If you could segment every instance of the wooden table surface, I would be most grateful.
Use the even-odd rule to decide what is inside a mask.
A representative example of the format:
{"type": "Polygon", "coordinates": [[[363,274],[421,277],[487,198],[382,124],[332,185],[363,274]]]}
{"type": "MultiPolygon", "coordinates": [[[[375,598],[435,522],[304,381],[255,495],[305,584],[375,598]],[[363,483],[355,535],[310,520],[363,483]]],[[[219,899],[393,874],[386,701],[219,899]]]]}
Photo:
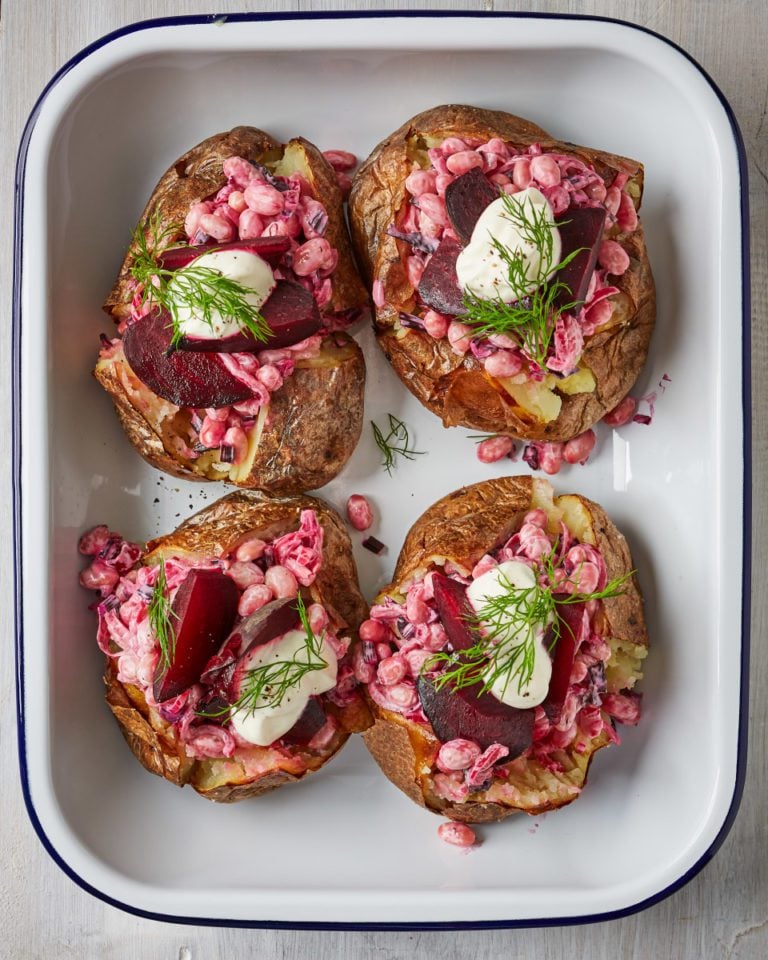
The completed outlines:
{"type": "MultiPolygon", "coordinates": [[[[239,960],[245,958],[381,959],[425,957],[521,960],[576,960],[585,956],[599,960],[710,960],[764,960],[768,955],[768,757],[765,745],[768,710],[768,645],[765,640],[768,593],[760,579],[767,563],[768,486],[761,484],[768,465],[765,418],[755,420],[753,448],[754,479],[753,610],[749,765],[743,800],[734,828],[713,861],[682,890],[641,914],[597,925],[506,931],[443,933],[352,933],[260,931],[178,926],[134,918],[82,892],[49,858],[32,829],[24,807],[19,782],[15,732],[12,603],[0,605],[0,635],[5,638],[0,667],[0,756],[5,774],[0,805],[0,958],[147,960],[239,960]]],[[[766,410],[768,383],[762,364],[768,357],[768,233],[765,228],[768,216],[768,5],[762,0],[600,0],[561,3],[487,0],[400,4],[403,9],[507,10],[586,13],[626,19],[651,28],[682,46],[706,69],[730,101],[740,124],[749,156],[752,256],[754,409],[766,410]]],[[[34,101],[52,74],[82,47],[111,30],[134,21],[171,14],[220,12],[389,8],[387,1],[346,3],[302,0],[290,3],[258,3],[242,0],[5,0],[0,7],[0,97],[3,188],[0,197],[1,383],[4,410],[10,407],[10,310],[12,265],[13,167],[20,134],[34,101]]],[[[0,510],[0,595],[11,599],[10,430],[0,430],[0,485],[4,509],[0,510]]]]}

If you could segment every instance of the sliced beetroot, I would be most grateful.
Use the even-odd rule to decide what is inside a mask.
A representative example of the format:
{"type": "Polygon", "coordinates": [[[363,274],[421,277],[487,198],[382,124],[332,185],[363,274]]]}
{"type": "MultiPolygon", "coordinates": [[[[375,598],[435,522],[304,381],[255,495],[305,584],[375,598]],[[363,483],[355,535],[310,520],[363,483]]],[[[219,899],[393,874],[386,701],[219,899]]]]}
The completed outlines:
{"type": "Polygon", "coordinates": [[[311,292],[295,282],[279,280],[269,297],[261,307],[260,312],[272,332],[266,341],[257,339],[247,331],[242,331],[225,338],[184,337],[178,342],[179,349],[192,352],[248,352],[286,347],[312,336],[320,329],[322,322],[317,304],[311,292]]]}
{"type": "Polygon", "coordinates": [[[301,626],[301,619],[295,598],[281,598],[266,604],[246,618],[239,624],[235,632],[240,635],[242,647],[241,659],[245,657],[256,648],[301,626]]]}
{"type": "Polygon", "coordinates": [[[316,698],[310,698],[307,703],[302,713],[292,728],[280,738],[284,743],[299,745],[306,745],[325,724],[327,719],[321,704],[316,698]]]}
{"type": "Polygon", "coordinates": [[[214,354],[196,353],[175,350],[168,355],[172,337],[169,314],[165,311],[153,310],[145,316],[137,319],[128,326],[123,337],[123,348],[126,359],[136,376],[154,393],[180,407],[222,407],[248,399],[251,395],[250,389],[231,374],[214,354]]]}
{"type": "Polygon", "coordinates": [[[457,315],[465,313],[462,290],[459,285],[456,270],[456,260],[462,248],[458,241],[450,238],[444,238],[427,264],[418,287],[418,293],[424,303],[441,313],[451,315],[457,315]]]}
{"type": "Polygon", "coordinates": [[[446,209],[454,230],[464,246],[469,243],[476,224],[483,211],[500,196],[499,190],[493,187],[479,168],[475,167],[466,173],[458,177],[449,184],[445,192],[446,209]]]}
{"type": "Polygon", "coordinates": [[[480,684],[457,690],[447,683],[438,690],[427,676],[421,675],[416,683],[423,710],[430,722],[437,737],[444,743],[457,738],[473,740],[484,750],[496,742],[509,748],[509,755],[505,759],[514,759],[527,749],[532,741],[534,721],[534,709],[523,710],[508,706],[489,693],[480,693],[480,684]]]}
{"type": "Polygon", "coordinates": [[[250,654],[257,648],[300,626],[301,622],[295,599],[283,598],[266,604],[240,622],[229,635],[217,655],[206,664],[201,680],[212,688],[218,695],[231,702],[235,699],[241,676],[246,671],[250,654]]]}
{"type": "Polygon", "coordinates": [[[469,649],[478,641],[479,637],[472,628],[472,622],[476,615],[466,595],[466,586],[440,573],[434,573],[433,578],[434,599],[438,614],[454,651],[469,649]]]}
{"type": "Polygon", "coordinates": [[[271,236],[257,238],[250,240],[242,240],[220,243],[209,241],[202,244],[172,247],[162,252],[157,258],[157,263],[161,268],[169,270],[177,270],[186,266],[202,255],[214,251],[230,251],[241,250],[256,254],[271,264],[276,265],[279,261],[281,256],[290,249],[290,238],[282,236],[271,236]]]}
{"type": "MultiPolygon", "coordinates": [[[[550,723],[556,724],[559,720],[570,684],[570,678],[577,649],[580,624],[584,608],[582,604],[559,605],[557,612],[561,620],[560,635],[552,652],[552,672],[547,696],[541,704],[550,723]]],[[[551,644],[552,634],[547,639],[547,645],[551,644]]]]}
{"type": "Polygon", "coordinates": [[[201,682],[211,688],[210,696],[227,697],[233,672],[241,650],[241,637],[237,630],[233,630],[219,650],[207,662],[201,674],[201,682]]]}
{"type": "Polygon", "coordinates": [[[237,614],[239,591],[231,579],[218,570],[197,570],[193,569],[178,589],[172,605],[175,642],[170,666],[163,670],[160,661],[155,672],[153,690],[155,699],[160,702],[176,697],[198,681],[205,666],[214,652],[218,650],[231,628],[237,614]]]}
{"type": "Polygon", "coordinates": [[[571,209],[563,216],[563,222],[558,224],[562,247],[561,252],[561,260],[575,250],[580,250],[569,264],[555,274],[554,280],[565,283],[568,289],[560,291],[555,298],[554,305],[561,308],[569,302],[583,303],[586,298],[591,278],[596,264],[605,222],[605,211],[603,207],[571,209]]]}
{"type": "Polygon", "coordinates": [[[222,723],[229,718],[229,702],[216,694],[212,694],[207,696],[198,703],[195,712],[200,716],[205,718],[210,722],[217,722],[222,723]]]}
{"type": "Polygon", "coordinates": [[[279,280],[275,289],[263,306],[261,312],[272,331],[267,347],[273,349],[291,345],[311,336],[319,330],[322,323],[317,303],[312,293],[299,284],[291,281],[279,280]]]}

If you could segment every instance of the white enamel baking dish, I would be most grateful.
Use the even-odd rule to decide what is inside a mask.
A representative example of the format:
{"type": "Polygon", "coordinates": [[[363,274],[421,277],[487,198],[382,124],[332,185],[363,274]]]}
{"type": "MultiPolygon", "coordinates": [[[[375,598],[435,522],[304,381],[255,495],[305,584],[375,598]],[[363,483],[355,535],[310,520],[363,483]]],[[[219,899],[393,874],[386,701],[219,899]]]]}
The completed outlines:
{"type": "MultiPolygon", "coordinates": [[[[749,563],[748,308],[745,162],[739,134],[726,102],[694,62],[664,39],[627,24],[591,19],[519,16],[242,16],[225,18],[181,18],[134,25],[79,53],[51,82],[30,118],[18,156],[14,368],[16,593],[20,767],[29,813],[43,843],[68,875],[94,894],[135,913],[180,921],[265,926],[479,926],[563,922],[614,916],[654,902],[686,881],[715,852],[736,812],[744,772],[749,563]],[[545,818],[518,817],[481,831],[483,845],[466,856],[437,839],[438,818],[415,807],[385,780],[357,741],[311,782],[233,807],[218,807],[141,771],[104,706],[90,600],[78,587],[77,537],[101,521],[136,539],[153,536],[226,491],[166,478],[142,463],[89,373],[106,320],[100,309],[132,228],[155,181],[170,161],[207,135],[239,123],[254,123],[285,139],[296,134],[364,156],[406,117],[433,104],[454,101],[506,109],[533,119],[559,137],[639,158],[646,164],[645,228],[658,288],[658,324],[649,360],[635,393],[658,392],[654,424],[602,432],[595,461],[557,476],[557,491],[578,490],[602,503],[629,538],[644,591],[651,639],[642,724],[622,731],[623,744],[599,754],[579,802],[545,818]]],[[[381,558],[359,550],[360,572],[369,597],[388,578],[405,531],[423,508],[452,488],[515,468],[510,463],[482,466],[464,430],[445,431],[403,391],[366,332],[361,335],[368,363],[367,420],[395,412],[411,426],[421,456],[386,476],[368,430],[350,464],[323,495],[339,507],[351,491],[369,494],[381,518],[374,533],[390,547],[381,558]]]]}

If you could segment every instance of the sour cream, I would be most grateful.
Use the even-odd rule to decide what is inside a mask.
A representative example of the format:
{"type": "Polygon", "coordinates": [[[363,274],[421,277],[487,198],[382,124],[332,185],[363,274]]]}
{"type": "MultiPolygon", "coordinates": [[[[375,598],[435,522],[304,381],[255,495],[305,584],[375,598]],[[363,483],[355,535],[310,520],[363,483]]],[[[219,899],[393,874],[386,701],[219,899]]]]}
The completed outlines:
{"type": "MultiPolygon", "coordinates": [[[[506,646],[511,647],[529,640],[531,625],[534,632],[534,662],[531,677],[527,684],[519,685],[520,676],[509,675],[498,678],[489,689],[490,693],[502,702],[510,706],[524,709],[538,705],[546,698],[552,673],[551,660],[544,640],[551,617],[544,623],[524,624],[514,617],[514,607],[509,607],[512,616],[502,619],[504,631],[499,640],[506,646]]],[[[510,587],[529,588],[536,585],[536,576],[530,567],[518,561],[505,561],[475,579],[467,588],[467,597],[475,612],[480,614],[490,598],[503,596],[509,592],[510,587]]],[[[480,627],[492,628],[490,622],[481,620],[480,627]]],[[[498,624],[494,617],[493,630],[497,630],[498,624]]]]}
{"type": "Polygon", "coordinates": [[[211,326],[204,320],[198,308],[190,306],[184,302],[183,289],[183,275],[188,269],[204,267],[215,271],[225,277],[253,289],[254,293],[246,294],[245,299],[256,311],[271,293],[277,283],[270,265],[256,254],[246,250],[214,250],[199,257],[183,268],[177,271],[177,275],[169,281],[168,289],[172,298],[177,291],[179,325],[181,333],[186,336],[210,339],[219,339],[238,333],[242,328],[234,318],[225,316],[215,309],[211,313],[211,326]]]}
{"type": "MultiPolygon", "coordinates": [[[[325,667],[305,673],[297,685],[288,689],[279,704],[273,706],[268,704],[268,691],[254,705],[256,709],[238,710],[231,717],[232,726],[243,739],[260,746],[268,746],[289,731],[300,717],[310,697],[327,691],[335,687],[337,675],[337,658],[327,643],[322,642],[319,655],[326,663],[325,667]]],[[[249,659],[246,669],[256,669],[264,665],[292,659],[305,660],[306,632],[298,630],[293,630],[255,649],[249,659]]]]}
{"type": "Polygon", "coordinates": [[[494,239],[512,255],[523,258],[526,279],[531,281],[524,289],[529,294],[553,275],[554,268],[542,277],[542,249],[525,238],[524,233],[510,216],[507,207],[509,201],[520,208],[520,214],[528,220],[543,218],[549,227],[552,238],[551,264],[553,268],[559,265],[562,247],[559,230],[554,225],[554,213],[546,198],[537,188],[531,187],[521,191],[493,201],[482,213],[476,224],[470,242],[457,257],[456,268],[459,284],[464,291],[470,291],[480,299],[499,299],[509,304],[517,298],[517,293],[509,283],[509,270],[494,244],[494,239]]]}

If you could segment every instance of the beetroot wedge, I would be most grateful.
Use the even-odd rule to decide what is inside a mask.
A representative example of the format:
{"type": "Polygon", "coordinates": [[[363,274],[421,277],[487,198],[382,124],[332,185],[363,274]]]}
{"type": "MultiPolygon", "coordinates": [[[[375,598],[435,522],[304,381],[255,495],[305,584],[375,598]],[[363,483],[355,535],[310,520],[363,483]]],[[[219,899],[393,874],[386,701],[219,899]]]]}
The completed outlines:
{"type": "Polygon", "coordinates": [[[440,573],[435,573],[433,577],[434,600],[442,624],[454,651],[465,650],[478,643],[479,637],[472,624],[476,619],[476,614],[466,596],[466,586],[440,573]]]}
{"type": "Polygon", "coordinates": [[[547,696],[541,704],[551,724],[556,724],[559,720],[570,684],[570,679],[574,660],[580,641],[580,629],[584,608],[583,604],[559,605],[557,612],[560,618],[560,635],[552,652],[552,672],[547,696]]]}
{"type": "Polygon", "coordinates": [[[447,238],[442,240],[429,261],[422,275],[418,288],[418,293],[424,303],[441,313],[451,315],[459,315],[466,313],[463,298],[463,294],[458,281],[456,270],[456,261],[462,246],[455,240],[447,238]]]}
{"type": "Polygon", "coordinates": [[[204,717],[210,722],[218,723],[222,723],[228,718],[229,708],[229,703],[220,696],[213,694],[209,694],[202,699],[197,705],[196,712],[199,716],[204,717]]]}
{"type": "Polygon", "coordinates": [[[165,311],[154,310],[148,314],[134,321],[127,328],[122,342],[125,356],[135,375],[154,393],[180,407],[221,407],[248,399],[251,395],[250,389],[230,373],[215,355],[174,350],[168,355],[172,337],[169,314],[165,311]]]}
{"type": "Polygon", "coordinates": [[[266,341],[257,339],[246,329],[223,339],[182,337],[178,345],[181,350],[195,352],[251,352],[266,349],[275,349],[289,346],[315,334],[321,328],[321,318],[314,296],[298,283],[281,280],[259,310],[272,332],[266,341]]]}
{"type": "Polygon", "coordinates": [[[241,638],[237,630],[233,630],[219,650],[207,662],[201,674],[201,682],[210,688],[209,697],[216,699],[224,699],[227,694],[237,660],[238,660],[241,648],[241,638]]]}
{"type": "Polygon", "coordinates": [[[320,702],[315,697],[310,697],[302,713],[292,728],[280,738],[285,743],[297,745],[307,745],[312,738],[325,725],[327,718],[320,702]]]}
{"type": "Polygon", "coordinates": [[[231,579],[218,570],[197,570],[193,569],[179,588],[173,600],[171,624],[176,635],[170,665],[165,669],[158,663],[154,678],[153,691],[155,699],[160,702],[176,697],[198,681],[202,671],[212,654],[218,649],[230,630],[237,614],[239,591],[231,579]]]}
{"type": "Polygon", "coordinates": [[[246,670],[250,653],[256,648],[300,626],[301,622],[295,600],[287,598],[275,600],[265,605],[239,623],[227,638],[218,654],[206,664],[201,678],[202,682],[212,687],[217,694],[230,702],[235,698],[241,674],[246,670]]]}
{"type": "Polygon", "coordinates": [[[560,308],[571,302],[583,303],[586,298],[591,278],[596,264],[605,222],[605,210],[601,207],[592,208],[570,209],[563,216],[563,222],[558,224],[562,246],[561,255],[562,260],[575,250],[580,250],[572,261],[554,275],[553,279],[565,284],[567,288],[556,295],[554,305],[560,308]]]}
{"type": "Polygon", "coordinates": [[[463,245],[467,245],[470,241],[476,224],[483,211],[500,196],[499,190],[493,187],[479,168],[475,167],[450,183],[445,192],[446,209],[456,234],[463,245]]]}
{"type": "Polygon", "coordinates": [[[289,598],[284,598],[272,601],[253,613],[239,624],[236,631],[241,637],[242,650],[241,659],[245,658],[256,648],[292,630],[299,628],[301,624],[298,608],[295,599],[289,598]]]}
{"type": "Polygon", "coordinates": [[[263,306],[261,311],[272,332],[267,345],[271,349],[289,346],[315,334],[321,328],[321,319],[317,303],[312,293],[299,284],[289,281],[279,280],[275,289],[263,306]]]}
{"type": "Polygon", "coordinates": [[[534,720],[534,709],[523,710],[508,706],[489,693],[481,693],[481,684],[457,690],[447,683],[438,690],[428,676],[421,675],[416,683],[423,710],[430,722],[437,737],[444,743],[456,738],[474,740],[484,750],[496,742],[510,749],[506,760],[516,758],[529,747],[532,741],[534,720]]]}
{"type": "Polygon", "coordinates": [[[241,240],[222,243],[211,241],[196,245],[187,245],[168,248],[157,257],[157,262],[160,267],[167,270],[175,270],[183,268],[204,254],[212,251],[241,250],[256,254],[274,266],[279,262],[281,256],[290,249],[290,238],[281,236],[269,236],[245,241],[241,240]]]}

